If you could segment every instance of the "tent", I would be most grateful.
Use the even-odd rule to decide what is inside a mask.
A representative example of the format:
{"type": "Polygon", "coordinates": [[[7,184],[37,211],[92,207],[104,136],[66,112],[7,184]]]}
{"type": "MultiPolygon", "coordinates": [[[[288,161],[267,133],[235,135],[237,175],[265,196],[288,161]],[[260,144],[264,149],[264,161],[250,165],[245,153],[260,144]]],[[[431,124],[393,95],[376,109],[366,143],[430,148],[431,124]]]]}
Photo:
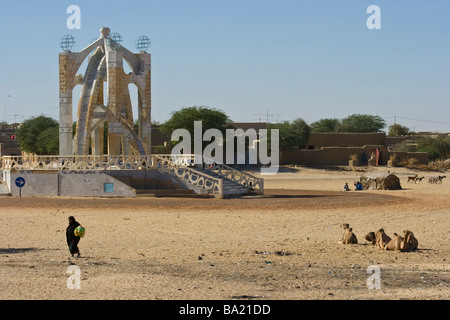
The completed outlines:
{"type": "Polygon", "coordinates": [[[401,190],[402,188],[400,183],[400,179],[396,175],[387,173],[368,173],[368,174],[361,176],[361,181],[364,190],[401,190]]]}

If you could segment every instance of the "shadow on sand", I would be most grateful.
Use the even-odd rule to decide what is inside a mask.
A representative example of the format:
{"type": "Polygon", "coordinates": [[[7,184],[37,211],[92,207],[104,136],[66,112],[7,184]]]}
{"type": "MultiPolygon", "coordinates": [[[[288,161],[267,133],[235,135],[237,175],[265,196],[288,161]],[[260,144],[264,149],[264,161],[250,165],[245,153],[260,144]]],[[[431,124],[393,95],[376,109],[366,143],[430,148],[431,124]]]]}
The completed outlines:
{"type": "Polygon", "coordinates": [[[268,195],[260,196],[260,198],[269,199],[287,199],[291,198],[295,199],[295,198],[299,199],[306,198],[318,198],[329,197],[329,195],[293,195],[283,194],[280,194],[276,195],[268,195]]]}
{"type": "Polygon", "coordinates": [[[34,251],[38,251],[43,249],[33,248],[0,248],[0,254],[13,254],[24,253],[34,251]]]}

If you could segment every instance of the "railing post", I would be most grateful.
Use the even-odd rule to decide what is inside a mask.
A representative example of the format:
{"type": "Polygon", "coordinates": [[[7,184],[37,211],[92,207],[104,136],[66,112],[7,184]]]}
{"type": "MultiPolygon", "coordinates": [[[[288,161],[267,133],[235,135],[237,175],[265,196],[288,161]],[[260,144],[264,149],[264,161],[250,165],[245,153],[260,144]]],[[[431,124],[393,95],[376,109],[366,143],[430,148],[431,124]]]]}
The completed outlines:
{"type": "Polygon", "coordinates": [[[219,179],[219,199],[223,199],[224,197],[223,183],[223,179],[219,179]]]}
{"type": "Polygon", "coordinates": [[[151,169],[155,170],[156,168],[157,170],[157,166],[158,158],[154,156],[152,156],[150,157],[151,161],[150,159],[151,163],[151,169]]]}

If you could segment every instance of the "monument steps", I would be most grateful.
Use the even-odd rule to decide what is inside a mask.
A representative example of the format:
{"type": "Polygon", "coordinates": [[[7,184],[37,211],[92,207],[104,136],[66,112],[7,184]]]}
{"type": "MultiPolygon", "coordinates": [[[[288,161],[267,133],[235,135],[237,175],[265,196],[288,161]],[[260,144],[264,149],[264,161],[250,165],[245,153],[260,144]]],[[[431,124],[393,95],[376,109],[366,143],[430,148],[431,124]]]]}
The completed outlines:
{"type": "Polygon", "coordinates": [[[220,175],[211,170],[201,168],[203,169],[196,169],[197,171],[205,173],[211,176],[219,178],[223,180],[223,191],[224,195],[232,196],[233,195],[249,195],[251,194],[248,188],[238,183],[220,175]]]}
{"type": "Polygon", "coordinates": [[[136,189],[136,197],[175,197],[198,198],[212,198],[213,196],[212,195],[202,194],[196,194],[195,195],[194,190],[188,189],[136,189]]]}

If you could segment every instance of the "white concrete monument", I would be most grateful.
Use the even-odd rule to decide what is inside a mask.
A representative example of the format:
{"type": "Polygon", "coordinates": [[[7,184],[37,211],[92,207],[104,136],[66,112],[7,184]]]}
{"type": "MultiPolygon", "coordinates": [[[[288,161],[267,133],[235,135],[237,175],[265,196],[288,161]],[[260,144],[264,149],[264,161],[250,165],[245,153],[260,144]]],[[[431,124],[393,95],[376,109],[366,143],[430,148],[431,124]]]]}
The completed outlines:
{"type": "Polygon", "coordinates": [[[149,155],[151,151],[151,55],[145,52],[150,44],[148,37],[142,36],[137,40],[138,54],[132,53],[121,45],[120,34],[110,34],[110,28],[101,28],[100,37],[80,52],[75,53],[71,52],[74,42],[73,38],[69,35],[64,36],[60,43],[64,52],[59,54],[60,102],[59,138],[60,146],[60,155],[100,155],[104,153],[104,144],[107,143],[107,155],[149,155]],[[82,86],[79,100],[76,133],[73,138],[72,129],[73,120],[72,111],[72,96],[74,87],[79,84],[82,86]],[[135,130],[130,93],[128,87],[130,83],[136,84],[138,95],[137,99],[138,113],[138,130],[135,130]],[[88,57],[88,64],[84,75],[77,74],[79,68],[88,57]],[[123,71],[123,61],[127,62],[132,72],[127,74],[123,71]],[[107,82],[107,104],[104,106],[104,82],[107,82]],[[104,135],[105,121],[108,125],[107,141],[104,141],[104,135]]]}

